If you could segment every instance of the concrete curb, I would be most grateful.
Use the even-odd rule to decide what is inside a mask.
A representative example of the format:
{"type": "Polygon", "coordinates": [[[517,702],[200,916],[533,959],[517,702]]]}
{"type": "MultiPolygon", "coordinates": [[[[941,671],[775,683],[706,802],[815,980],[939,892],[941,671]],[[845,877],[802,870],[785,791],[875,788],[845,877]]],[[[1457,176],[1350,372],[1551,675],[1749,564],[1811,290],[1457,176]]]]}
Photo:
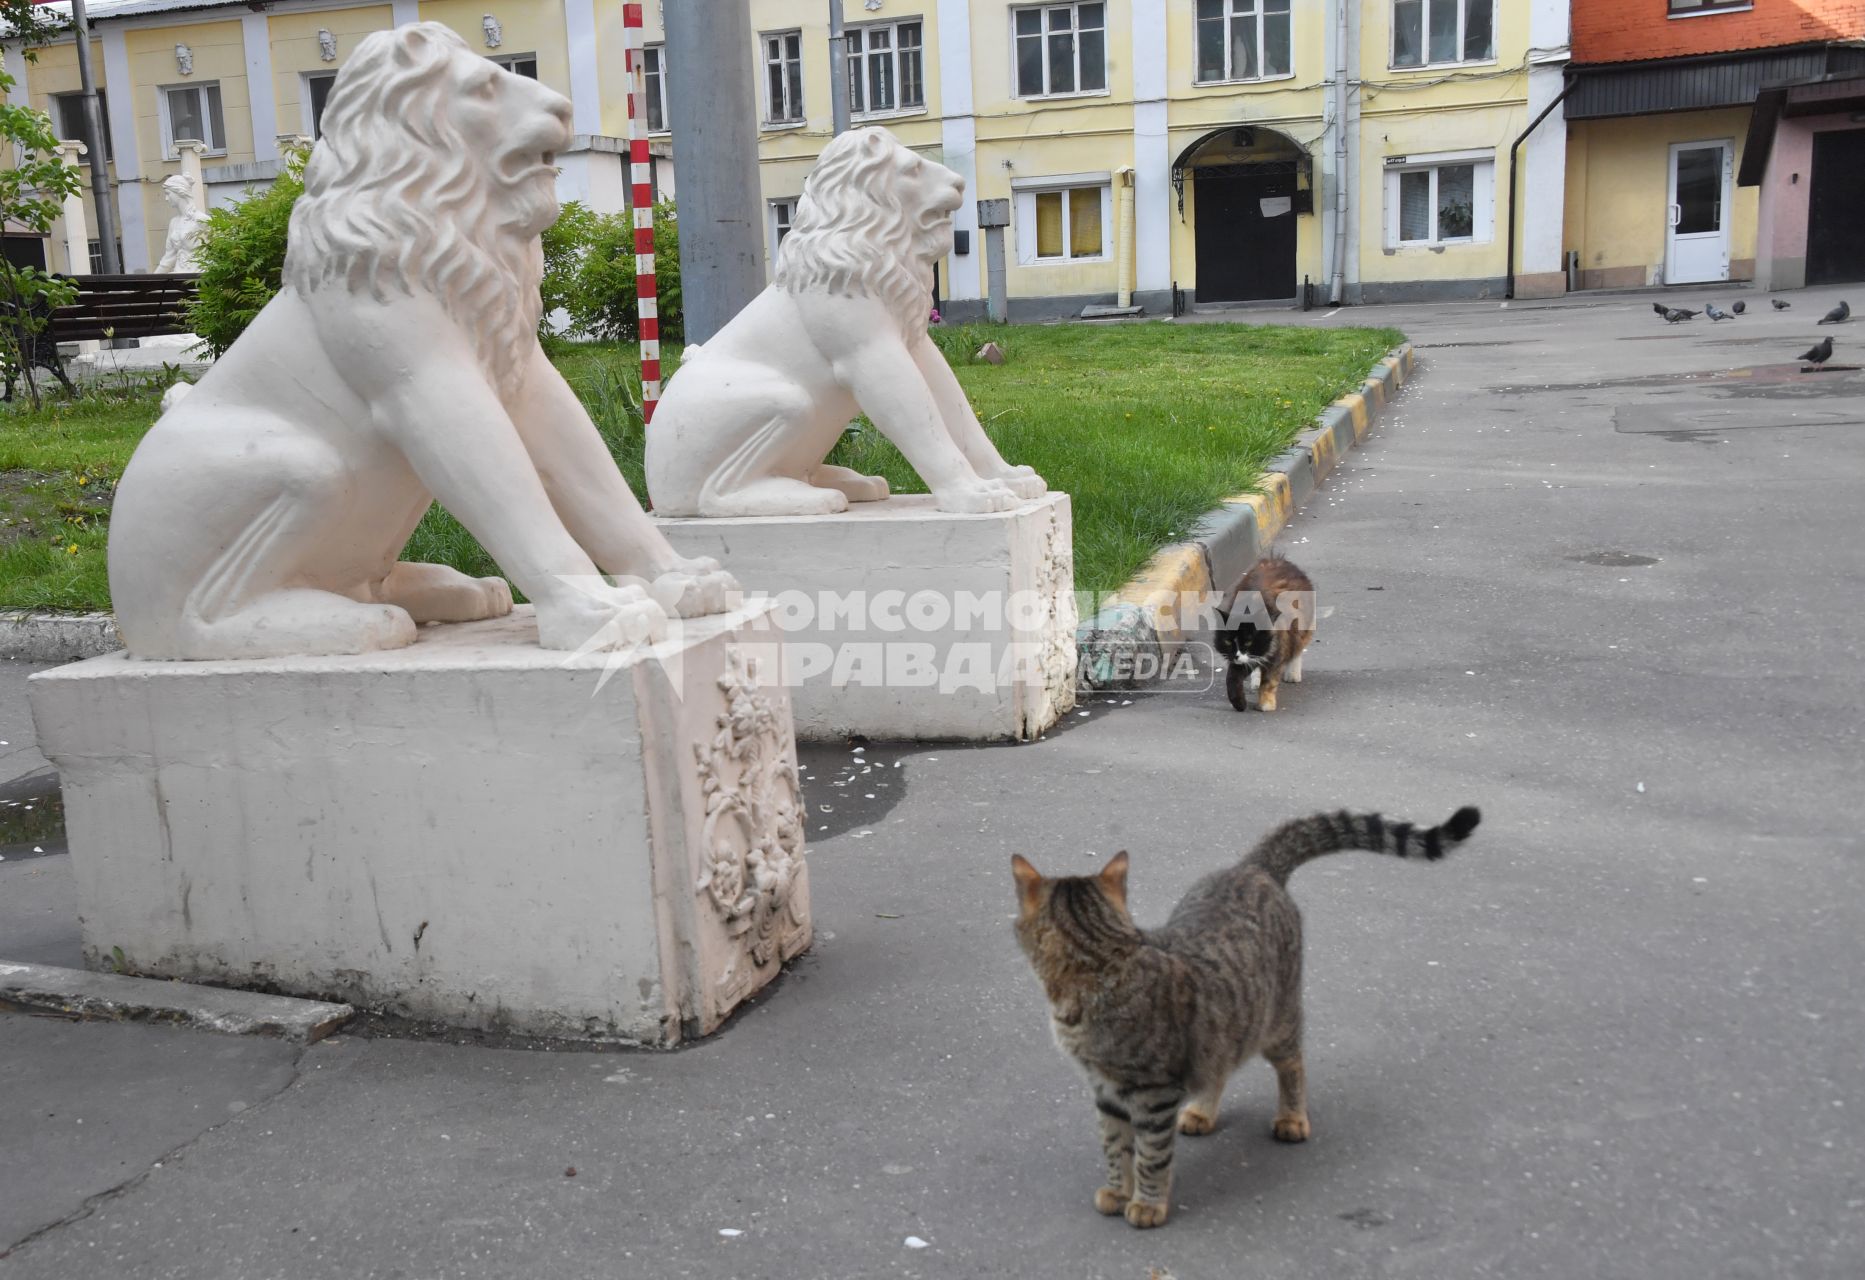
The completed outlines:
{"type": "Polygon", "coordinates": [[[333,1032],[355,1015],[352,1006],[169,981],[40,965],[0,962],[0,1011],[59,1014],[97,1020],[166,1023],[225,1034],[274,1036],[299,1045],[314,1042],[333,1032]]]}
{"type": "Polygon", "coordinates": [[[0,613],[0,659],[42,662],[69,662],[113,652],[121,647],[113,616],[107,613],[61,614],[9,611],[0,613]]]}
{"type": "Polygon", "coordinates": [[[1407,342],[1389,352],[1369,372],[1359,388],[1334,401],[1260,477],[1256,492],[1234,496],[1202,517],[1187,540],[1166,546],[1095,615],[1078,629],[1078,647],[1088,656],[1083,665],[1083,679],[1094,688],[1115,684],[1120,668],[1132,669],[1133,655],[1172,649],[1185,641],[1174,608],[1181,593],[1226,590],[1267,552],[1277,534],[1350,449],[1364,439],[1376,419],[1413,372],[1413,346],[1407,342]]]}

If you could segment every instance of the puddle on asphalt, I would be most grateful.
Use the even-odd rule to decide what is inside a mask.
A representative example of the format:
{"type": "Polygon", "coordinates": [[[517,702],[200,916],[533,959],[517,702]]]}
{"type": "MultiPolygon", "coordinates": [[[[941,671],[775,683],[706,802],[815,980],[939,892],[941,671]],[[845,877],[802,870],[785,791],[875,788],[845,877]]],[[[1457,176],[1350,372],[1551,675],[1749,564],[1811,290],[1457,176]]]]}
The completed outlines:
{"type": "Polygon", "coordinates": [[[0,786],[0,860],[10,862],[65,853],[66,845],[63,802],[56,771],[45,769],[0,786]]]}
{"type": "Polygon", "coordinates": [[[1659,558],[1641,554],[1615,550],[1605,550],[1567,556],[1569,560],[1592,565],[1610,567],[1640,567],[1653,565],[1659,563],[1659,558]]]}

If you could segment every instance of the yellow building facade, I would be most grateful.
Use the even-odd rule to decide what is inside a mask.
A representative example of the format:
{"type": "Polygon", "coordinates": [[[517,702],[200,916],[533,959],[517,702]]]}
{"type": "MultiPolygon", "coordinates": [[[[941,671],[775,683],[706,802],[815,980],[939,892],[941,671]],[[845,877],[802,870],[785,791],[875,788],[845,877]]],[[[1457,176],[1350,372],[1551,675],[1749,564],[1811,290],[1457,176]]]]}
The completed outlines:
{"type": "MultiPolygon", "coordinates": [[[[853,124],[888,127],[903,143],[958,170],[969,186],[952,252],[940,267],[941,300],[956,318],[984,312],[997,236],[1011,318],[1054,317],[1129,297],[1156,315],[1175,305],[1242,305],[1500,295],[1511,265],[1527,283],[1560,279],[1566,162],[1558,110],[1514,156],[1519,210],[1511,252],[1508,189],[1513,141],[1558,89],[1566,41],[1566,0],[1073,0],[1037,5],[964,0],[844,0],[853,124]],[[981,226],[977,201],[1001,202],[1005,226],[981,226]]],[[[281,136],[310,135],[330,77],[367,32],[418,19],[446,22],[478,50],[559,89],[573,100],[579,143],[564,159],[563,194],[609,210],[625,206],[626,87],[620,0],[400,0],[366,5],[320,0],[278,0],[262,9],[192,0],[92,0],[94,62],[105,97],[126,267],[143,270],[159,255],[167,219],[160,182],[179,169],[175,128],[202,120],[213,136],[203,167],[211,203],[224,203],[277,172],[281,136]]],[[[822,0],[749,0],[759,153],[767,252],[782,239],[813,161],[833,135],[829,28],[822,0]]],[[[661,194],[677,194],[669,105],[677,94],[657,3],[645,7],[649,111],[661,194]]],[[[9,47],[15,98],[60,116],[78,81],[70,42],[45,48],[31,66],[9,47]]]]}

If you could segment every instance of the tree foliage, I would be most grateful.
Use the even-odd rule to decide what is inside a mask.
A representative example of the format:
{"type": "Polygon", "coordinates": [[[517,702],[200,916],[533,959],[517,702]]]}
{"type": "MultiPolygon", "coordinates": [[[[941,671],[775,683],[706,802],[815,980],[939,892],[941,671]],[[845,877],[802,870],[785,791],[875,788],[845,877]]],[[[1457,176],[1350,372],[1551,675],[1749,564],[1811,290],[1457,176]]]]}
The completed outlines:
{"type": "MultiPolygon", "coordinates": [[[[77,170],[67,166],[57,152],[59,141],[47,114],[9,101],[7,92],[15,82],[0,71],[0,145],[12,151],[18,163],[0,170],[0,216],[8,223],[48,236],[60,217],[64,200],[82,190],[83,183],[77,170]]],[[[55,307],[69,304],[75,297],[75,287],[42,272],[0,261],[0,305],[5,308],[5,323],[0,325],[0,358],[23,373],[35,408],[40,401],[31,358],[55,307]]],[[[0,20],[10,20],[10,3],[0,10],[0,20]]]]}

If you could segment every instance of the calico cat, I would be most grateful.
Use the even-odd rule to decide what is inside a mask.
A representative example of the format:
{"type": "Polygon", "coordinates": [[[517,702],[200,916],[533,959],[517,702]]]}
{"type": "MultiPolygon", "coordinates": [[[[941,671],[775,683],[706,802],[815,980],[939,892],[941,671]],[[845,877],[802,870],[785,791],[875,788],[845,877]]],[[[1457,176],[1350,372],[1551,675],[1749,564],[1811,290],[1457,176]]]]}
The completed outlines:
{"type": "Polygon", "coordinates": [[[1244,1062],[1260,1052],[1278,1073],[1279,1103],[1271,1131],[1279,1141],[1302,1142],[1310,1135],[1302,1051],[1301,919],[1285,885],[1294,869],[1318,856],[1349,848],[1435,860],[1470,836],[1481,819],[1477,809],[1465,806],[1441,826],[1418,831],[1413,824],[1345,811],[1290,820],[1267,836],[1240,863],[1210,874],[1192,887],[1160,930],[1142,930],[1133,923],[1127,904],[1128,854],[1119,852],[1097,876],[1045,878],[1021,855],[1011,859],[1020,904],[1015,934],[1046,989],[1056,1043],[1086,1070],[1100,1118],[1107,1175],[1094,1200],[1097,1210],[1144,1229],[1167,1221],[1175,1131],[1195,1136],[1212,1132],[1226,1080],[1244,1062]]]}
{"type": "Polygon", "coordinates": [[[1247,710],[1247,692],[1253,676],[1260,676],[1258,710],[1275,712],[1280,681],[1301,682],[1302,654],[1314,636],[1314,587],[1306,574],[1291,562],[1273,553],[1260,560],[1223,598],[1219,626],[1214,635],[1214,649],[1227,661],[1225,689],[1235,710],[1247,710]]]}

